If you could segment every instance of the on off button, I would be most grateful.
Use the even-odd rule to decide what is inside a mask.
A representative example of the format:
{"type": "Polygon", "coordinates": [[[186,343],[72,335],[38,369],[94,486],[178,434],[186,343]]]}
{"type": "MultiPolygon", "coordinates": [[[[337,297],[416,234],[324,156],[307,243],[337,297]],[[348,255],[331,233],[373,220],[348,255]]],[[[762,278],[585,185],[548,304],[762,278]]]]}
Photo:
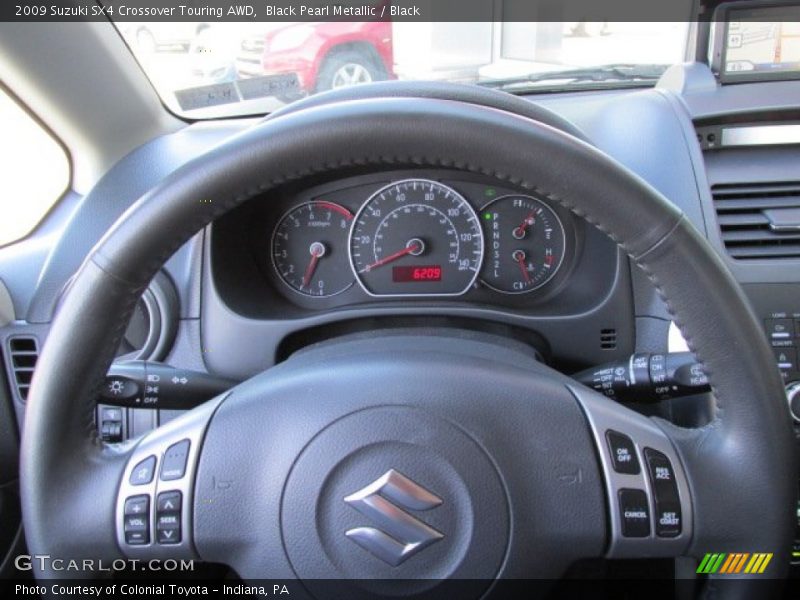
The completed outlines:
{"type": "Polygon", "coordinates": [[[627,435],[611,430],[607,430],[606,437],[614,470],[619,473],[635,475],[640,473],[640,467],[633,441],[627,435]]]}

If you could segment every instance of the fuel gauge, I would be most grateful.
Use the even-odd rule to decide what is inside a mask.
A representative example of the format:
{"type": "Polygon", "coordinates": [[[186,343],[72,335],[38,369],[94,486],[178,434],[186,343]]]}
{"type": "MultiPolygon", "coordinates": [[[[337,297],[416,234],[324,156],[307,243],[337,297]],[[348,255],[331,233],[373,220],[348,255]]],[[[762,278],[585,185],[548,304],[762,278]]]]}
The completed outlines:
{"type": "Polygon", "coordinates": [[[538,289],[547,283],[553,278],[563,262],[566,244],[564,225],[551,207],[536,198],[524,195],[509,195],[495,199],[483,208],[481,215],[486,247],[481,279],[484,284],[499,292],[507,294],[522,294],[538,289]]]}

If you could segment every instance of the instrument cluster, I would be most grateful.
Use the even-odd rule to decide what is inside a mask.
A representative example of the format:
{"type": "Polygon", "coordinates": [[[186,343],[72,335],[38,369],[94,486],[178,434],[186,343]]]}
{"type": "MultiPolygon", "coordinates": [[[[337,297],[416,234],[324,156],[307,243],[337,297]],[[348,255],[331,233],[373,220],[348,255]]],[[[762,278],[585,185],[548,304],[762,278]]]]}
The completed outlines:
{"type": "Polygon", "coordinates": [[[421,175],[401,173],[328,184],[283,198],[279,217],[268,222],[267,243],[257,248],[282,292],[308,306],[320,300],[341,296],[372,298],[431,298],[493,295],[498,298],[514,296],[531,298],[548,294],[558,288],[578,253],[576,227],[571,214],[529,190],[499,187],[467,174],[455,179],[434,173],[421,175]]]}

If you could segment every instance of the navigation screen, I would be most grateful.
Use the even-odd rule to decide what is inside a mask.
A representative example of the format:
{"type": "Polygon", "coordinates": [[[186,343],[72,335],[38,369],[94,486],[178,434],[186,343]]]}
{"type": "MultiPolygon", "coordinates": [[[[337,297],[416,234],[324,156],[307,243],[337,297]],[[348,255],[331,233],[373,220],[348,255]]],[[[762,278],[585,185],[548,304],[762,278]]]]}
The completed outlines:
{"type": "Polygon", "coordinates": [[[800,10],[797,6],[784,8],[770,8],[730,11],[725,36],[725,49],[722,75],[725,80],[790,79],[800,77],[800,10]]]}

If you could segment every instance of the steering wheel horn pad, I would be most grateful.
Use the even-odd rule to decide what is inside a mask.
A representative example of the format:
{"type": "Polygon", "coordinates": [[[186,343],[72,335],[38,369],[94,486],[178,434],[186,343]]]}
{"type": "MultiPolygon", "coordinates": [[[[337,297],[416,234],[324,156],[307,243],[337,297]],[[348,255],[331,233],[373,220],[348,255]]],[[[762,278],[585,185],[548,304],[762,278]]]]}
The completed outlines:
{"type": "MultiPolygon", "coordinates": [[[[249,555],[248,541],[236,550],[225,529],[231,523],[216,526],[213,511],[252,513],[250,526],[262,532],[264,539],[281,540],[293,573],[303,579],[402,580],[415,594],[448,578],[490,581],[504,569],[518,572],[553,580],[574,557],[577,548],[582,553],[601,552],[605,541],[603,490],[592,443],[579,407],[564,386],[536,379],[527,372],[535,365],[528,355],[512,365],[491,358],[499,351],[492,342],[460,339],[458,352],[453,350],[453,337],[429,337],[423,349],[415,336],[398,335],[331,344],[306,352],[235,390],[219,409],[208,427],[197,477],[196,545],[201,555],[217,558],[216,548],[224,547],[226,556],[251,576],[265,565],[235,558],[249,555]],[[350,534],[364,528],[387,534],[402,545],[438,537],[403,560],[391,561],[376,548],[360,544],[350,534]],[[215,476],[234,472],[236,481],[264,481],[245,498],[212,489],[215,476]],[[517,549],[531,544],[546,550],[551,559],[535,565],[517,549]],[[563,486],[556,474],[577,469],[585,474],[577,485],[563,486]],[[391,484],[412,492],[393,493],[378,482],[392,473],[399,481],[391,484]],[[249,461],[237,460],[245,448],[231,451],[231,444],[245,446],[249,461]],[[499,371],[508,383],[501,389],[495,384],[499,371]]],[[[279,546],[272,543],[270,565],[278,561],[279,546]]],[[[394,584],[391,595],[403,595],[394,584]]]]}

